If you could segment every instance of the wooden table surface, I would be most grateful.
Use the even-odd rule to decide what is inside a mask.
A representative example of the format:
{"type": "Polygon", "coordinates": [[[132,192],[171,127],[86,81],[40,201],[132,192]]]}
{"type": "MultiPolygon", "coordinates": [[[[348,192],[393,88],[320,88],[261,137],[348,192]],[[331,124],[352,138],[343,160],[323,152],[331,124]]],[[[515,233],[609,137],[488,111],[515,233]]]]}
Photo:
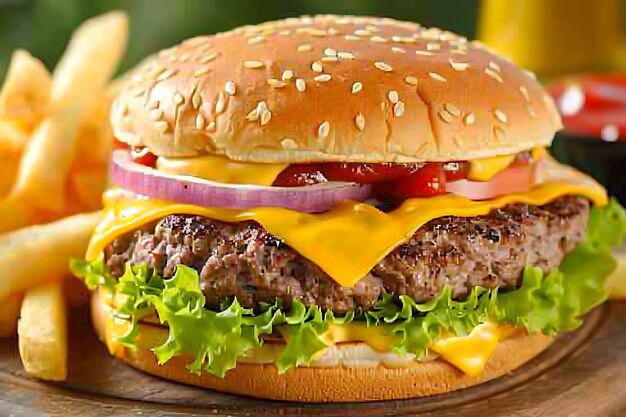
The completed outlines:
{"type": "Polygon", "coordinates": [[[179,385],[143,374],[111,358],[91,330],[84,310],[74,311],[71,325],[70,372],[68,381],[58,384],[43,383],[26,377],[20,366],[15,340],[0,341],[0,415],[25,416],[53,415],[58,416],[179,416],[183,415],[242,416],[369,416],[412,415],[419,412],[438,417],[457,416],[597,416],[626,415],[626,303],[613,303],[595,310],[586,320],[584,327],[577,332],[560,337],[550,349],[511,375],[482,385],[450,394],[422,399],[358,404],[334,404],[329,405],[285,403],[245,398],[179,385]]]}

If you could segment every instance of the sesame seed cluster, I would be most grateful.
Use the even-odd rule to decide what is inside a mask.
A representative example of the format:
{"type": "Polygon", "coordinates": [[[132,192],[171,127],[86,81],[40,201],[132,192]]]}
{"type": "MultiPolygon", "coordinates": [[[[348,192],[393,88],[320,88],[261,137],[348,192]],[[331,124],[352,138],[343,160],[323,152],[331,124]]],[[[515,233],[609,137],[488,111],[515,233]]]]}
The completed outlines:
{"type": "Polygon", "coordinates": [[[148,146],[158,155],[191,156],[209,153],[226,155],[233,159],[257,162],[361,161],[376,162],[440,161],[504,154],[548,144],[561,124],[553,102],[530,73],[519,68],[483,45],[447,31],[384,18],[323,15],[295,18],[238,28],[229,32],[193,38],[162,52],[135,70],[115,102],[112,117],[115,133],[119,139],[134,145],[148,146]]]}

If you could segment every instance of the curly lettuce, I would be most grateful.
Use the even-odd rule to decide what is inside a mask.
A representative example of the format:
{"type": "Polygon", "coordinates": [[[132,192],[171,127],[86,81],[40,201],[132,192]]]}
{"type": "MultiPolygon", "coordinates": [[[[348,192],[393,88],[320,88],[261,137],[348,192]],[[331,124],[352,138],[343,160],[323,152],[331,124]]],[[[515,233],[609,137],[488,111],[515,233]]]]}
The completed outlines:
{"type": "Polygon", "coordinates": [[[137,323],[146,315],[155,311],[161,322],[169,328],[168,339],[153,349],[160,365],[177,355],[186,354],[196,359],[188,366],[190,372],[199,373],[203,370],[220,378],[236,365],[237,359],[263,343],[262,335],[273,333],[278,325],[286,336],[286,344],[276,362],[279,372],[285,372],[294,367],[308,365],[316,355],[327,347],[321,337],[328,329],[329,324],[346,325],[353,321],[364,321],[369,326],[382,326],[392,341],[395,352],[415,354],[419,359],[428,353],[428,346],[444,332],[464,337],[476,326],[489,320],[551,335],[577,328],[581,323],[580,317],[607,298],[604,282],[616,265],[609,247],[621,243],[626,233],[626,211],[613,199],[607,206],[592,208],[586,239],[564,258],[558,269],[545,276],[539,268],[525,267],[520,288],[503,292],[477,287],[463,301],[453,300],[451,289],[447,287],[435,298],[425,303],[418,303],[408,297],[384,293],[370,312],[357,311],[338,317],[315,306],[307,307],[295,299],[288,311],[279,302],[263,305],[257,310],[243,308],[234,298],[217,311],[207,309],[196,270],[180,265],[171,279],[164,279],[145,266],[126,266],[125,274],[117,281],[108,275],[102,259],[92,262],[72,261],[72,272],[82,279],[90,290],[105,288],[113,293],[117,314],[132,322],[131,330],[116,341],[134,349],[138,330],[137,323]]]}

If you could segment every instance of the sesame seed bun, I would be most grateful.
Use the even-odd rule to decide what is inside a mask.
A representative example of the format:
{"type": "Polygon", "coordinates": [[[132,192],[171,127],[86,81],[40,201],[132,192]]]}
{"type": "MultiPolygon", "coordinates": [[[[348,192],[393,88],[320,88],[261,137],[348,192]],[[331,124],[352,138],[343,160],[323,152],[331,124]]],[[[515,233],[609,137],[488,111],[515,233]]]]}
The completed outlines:
{"type": "MultiPolygon", "coordinates": [[[[548,347],[554,340],[540,333],[529,335],[519,333],[501,341],[480,376],[467,376],[448,363],[438,359],[423,362],[411,361],[401,366],[388,367],[380,365],[373,367],[347,366],[296,368],[281,375],[273,364],[238,363],[236,368],[230,370],[224,378],[217,378],[203,371],[200,375],[191,374],[185,367],[194,360],[184,355],[174,357],[162,365],[158,365],[154,352],[140,345],[135,349],[129,349],[115,343],[112,336],[111,308],[97,292],[92,297],[92,321],[100,340],[107,344],[111,353],[128,364],[147,373],[170,380],[229,393],[276,400],[311,402],[349,402],[413,398],[443,393],[473,386],[509,373],[530,360],[548,347]]],[[[138,341],[166,341],[168,328],[149,323],[139,323],[138,341]]],[[[363,346],[360,342],[342,345],[344,357],[356,358],[363,346]]]]}
{"type": "Polygon", "coordinates": [[[318,16],[288,19],[240,28],[213,36],[196,37],[163,52],[138,68],[117,99],[111,116],[115,134],[121,140],[135,146],[146,146],[159,156],[185,157],[206,154],[225,155],[234,160],[257,162],[359,161],[364,162],[412,162],[462,160],[511,153],[549,144],[561,123],[553,102],[532,75],[490,51],[484,46],[448,32],[384,18],[337,16],[318,16]]]}

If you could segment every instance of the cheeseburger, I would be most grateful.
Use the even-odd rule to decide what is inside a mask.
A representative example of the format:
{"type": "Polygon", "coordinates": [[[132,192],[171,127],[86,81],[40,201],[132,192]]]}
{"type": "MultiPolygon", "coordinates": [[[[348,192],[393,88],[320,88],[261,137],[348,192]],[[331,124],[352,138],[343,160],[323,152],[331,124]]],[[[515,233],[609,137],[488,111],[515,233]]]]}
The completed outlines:
{"type": "Polygon", "coordinates": [[[615,265],[609,246],[620,243],[626,227],[625,212],[597,183],[571,168],[555,163],[544,150],[562,124],[552,101],[532,75],[479,44],[449,32],[384,18],[337,16],[317,16],[282,20],[191,39],[157,55],[137,69],[120,92],[112,110],[112,125],[121,145],[112,158],[112,188],[105,196],[105,218],[95,231],[84,261],[73,261],[73,270],[93,291],[92,310],[94,326],[111,353],[134,367],[171,380],[253,397],[312,402],[359,401],[408,398],[449,392],[509,373],[549,347],[557,334],[580,327],[582,315],[605,300],[604,281],[615,265]]]}

